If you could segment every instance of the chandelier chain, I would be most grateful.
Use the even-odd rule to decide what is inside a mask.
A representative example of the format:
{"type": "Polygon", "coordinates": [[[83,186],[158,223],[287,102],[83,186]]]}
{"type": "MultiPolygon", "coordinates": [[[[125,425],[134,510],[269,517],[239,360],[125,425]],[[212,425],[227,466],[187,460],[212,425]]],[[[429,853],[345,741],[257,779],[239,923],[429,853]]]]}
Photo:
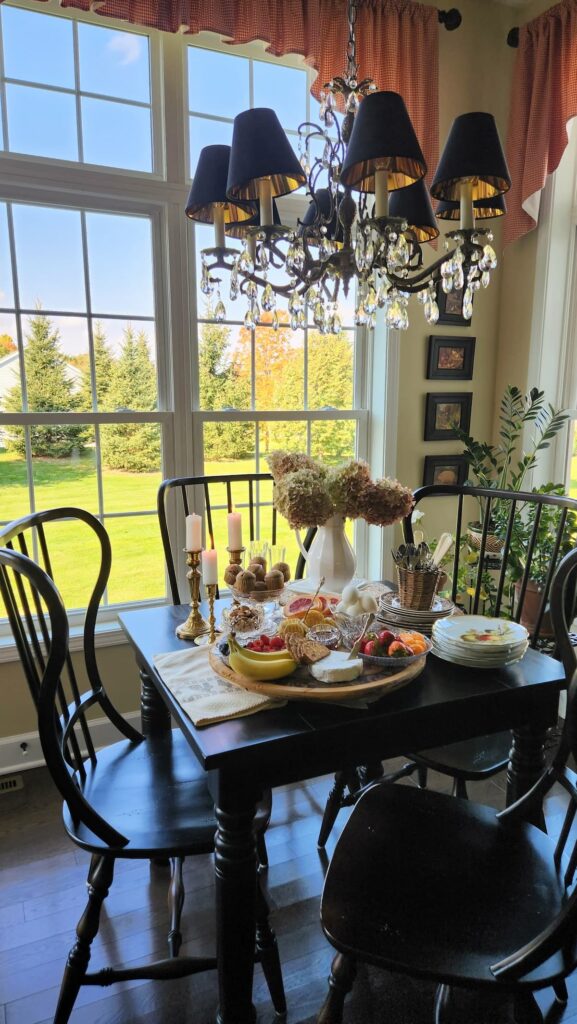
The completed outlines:
{"type": "Polygon", "coordinates": [[[347,76],[349,79],[357,77],[358,69],[358,65],[356,61],[356,49],[355,26],[357,14],[357,9],[355,0],[350,0],[348,7],[349,36],[346,50],[347,64],[347,76]]]}

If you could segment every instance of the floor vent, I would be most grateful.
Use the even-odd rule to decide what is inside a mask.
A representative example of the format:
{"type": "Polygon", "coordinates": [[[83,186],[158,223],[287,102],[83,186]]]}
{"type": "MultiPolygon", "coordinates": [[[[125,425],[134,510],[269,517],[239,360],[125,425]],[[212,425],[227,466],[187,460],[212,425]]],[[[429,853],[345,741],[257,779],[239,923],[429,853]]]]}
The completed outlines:
{"type": "Polygon", "coordinates": [[[0,778],[0,794],[23,789],[24,785],[22,775],[11,775],[0,778]]]}

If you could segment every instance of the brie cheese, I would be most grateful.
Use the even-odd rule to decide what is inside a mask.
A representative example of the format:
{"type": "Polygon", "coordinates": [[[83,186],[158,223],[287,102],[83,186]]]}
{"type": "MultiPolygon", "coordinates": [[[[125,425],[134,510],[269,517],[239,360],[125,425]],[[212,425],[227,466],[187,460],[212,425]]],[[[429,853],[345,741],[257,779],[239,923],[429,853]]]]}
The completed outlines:
{"type": "Polygon", "coordinates": [[[362,673],[363,663],[359,658],[350,658],[348,652],[341,652],[337,651],[331,653],[320,661],[310,666],[311,675],[320,682],[331,683],[349,682],[355,679],[362,673]]]}

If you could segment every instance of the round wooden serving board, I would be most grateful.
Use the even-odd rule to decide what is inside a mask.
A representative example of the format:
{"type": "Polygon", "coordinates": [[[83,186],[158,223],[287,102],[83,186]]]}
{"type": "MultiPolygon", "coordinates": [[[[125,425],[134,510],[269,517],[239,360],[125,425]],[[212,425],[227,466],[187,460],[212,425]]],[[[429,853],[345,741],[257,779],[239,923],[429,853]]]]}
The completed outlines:
{"type": "Polygon", "coordinates": [[[210,666],[222,678],[249,691],[280,700],[304,700],[327,701],[359,699],[371,695],[384,694],[400,688],[406,685],[424,670],[426,659],[425,655],[399,671],[385,674],[381,667],[365,666],[361,675],[351,683],[324,685],[316,682],[310,674],[306,666],[296,670],[294,674],[278,681],[260,681],[238,674],[226,664],[217,650],[211,647],[209,651],[210,666]]]}

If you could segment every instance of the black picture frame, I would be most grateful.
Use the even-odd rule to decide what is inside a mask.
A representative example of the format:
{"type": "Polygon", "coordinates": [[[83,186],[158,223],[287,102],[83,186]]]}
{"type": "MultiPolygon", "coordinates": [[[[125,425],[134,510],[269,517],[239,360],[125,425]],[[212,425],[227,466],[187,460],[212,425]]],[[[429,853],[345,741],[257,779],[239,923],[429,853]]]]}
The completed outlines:
{"type": "Polygon", "coordinates": [[[464,455],[431,455],[424,458],[423,486],[440,484],[463,485],[466,481],[468,473],[468,462],[464,455]]]}
{"type": "Polygon", "coordinates": [[[433,335],[429,337],[427,367],[427,379],[466,380],[472,380],[476,337],[466,336],[456,337],[433,335]],[[443,358],[443,350],[461,350],[462,359],[455,358],[451,367],[451,359],[447,357],[443,358]]]}
{"type": "Polygon", "coordinates": [[[424,441],[444,441],[458,439],[457,429],[468,433],[470,429],[470,424],[472,400],[472,392],[462,393],[452,392],[440,393],[427,393],[426,398],[425,425],[424,441]],[[444,411],[439,408],[443,406],[451,407],[444,411]],[[454,407],[458,407],[458,415],[454,415],[457,411],[454,407]],[[442,425],[444,419],[448,426],[442,425]]]}
{"type": "Polygon", "coordinates": [[[437,323],[442,325],[461,326],[469,326],[472,319],[465,319],[462,312],[464,288],[457,291],[453,290],[448,293],[444,293],[440,280],[437,286],[436,298],[439,311],[439,317],[437,323]]]}

